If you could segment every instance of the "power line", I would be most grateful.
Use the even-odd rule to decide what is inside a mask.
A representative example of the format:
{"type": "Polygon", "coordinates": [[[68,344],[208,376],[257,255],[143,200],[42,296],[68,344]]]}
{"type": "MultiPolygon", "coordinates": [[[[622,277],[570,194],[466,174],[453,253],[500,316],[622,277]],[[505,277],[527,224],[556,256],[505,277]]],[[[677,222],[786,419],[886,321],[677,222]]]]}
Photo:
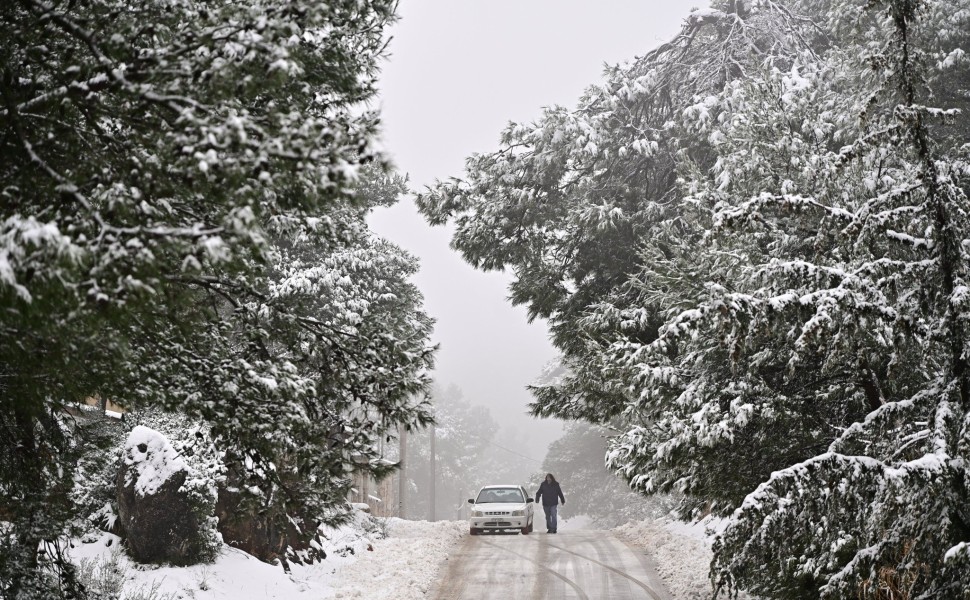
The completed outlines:
{"type": "Polygon", "coordinates": [[[491,441],[487,441],[486,443],[506,451],[517,456],[521,457],[534,462],[540,465],[542,464],[542,461],[537,460],[533,458],[523,455],[517,452],[504,447],[491,441]]]}

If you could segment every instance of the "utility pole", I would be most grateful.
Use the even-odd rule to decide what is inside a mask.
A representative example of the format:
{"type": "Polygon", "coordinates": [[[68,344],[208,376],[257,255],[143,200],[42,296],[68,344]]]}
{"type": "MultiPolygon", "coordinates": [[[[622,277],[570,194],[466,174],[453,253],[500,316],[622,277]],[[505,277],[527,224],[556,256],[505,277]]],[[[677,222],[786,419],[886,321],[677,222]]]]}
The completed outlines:
{"type": "Polygon", "coordinates": [[[403,519],[406,518],[406,499],[407,478],[406,474],[407,466],[406,458],[407,446],[407,428],[402,424],[399,429],[400,454],[399,459],[400,463],[399,474],[399,481],[398,516],[403,519]]]}
{"type": "MultiPolygon", "coordinates": [[[[374,494],[382,500],[379,503],[381,512],[380,516],[384,517],[388,516],[387,512],[388,508],[387,504],[390,498],[388,492],[387,480],[378,481],[375,477],[374,485],[375,489],[374,494]]],[[[379,441],[379,459],[382,466],[385,464],[385,450],[384,437],[382,436],[379,441]]],[[[377,516],[373,508],[370,514],[377,516]]]]}
{"type": "Polygon", "coordinates": [[[435,487],[436,471],[436,428],[433,423],[430,427],[430,502],[429,521],[433,522],[436,521],[436,491],[435,487]]]}

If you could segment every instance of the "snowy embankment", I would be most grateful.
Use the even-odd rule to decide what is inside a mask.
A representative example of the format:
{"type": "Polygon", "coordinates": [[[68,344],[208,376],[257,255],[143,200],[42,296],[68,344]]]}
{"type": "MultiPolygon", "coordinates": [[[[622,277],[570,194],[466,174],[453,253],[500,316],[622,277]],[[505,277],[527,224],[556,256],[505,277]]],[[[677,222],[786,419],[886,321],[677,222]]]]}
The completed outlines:
{"type": "Polygon", "coordinates": [[[376,544],[373,552],[346,566],[337,573],[336,598],[415,600],[424,598],[450,553],[456,549],[467,529],[467,522],[445,521],[431,523],[424,521],[408,521],[391,518],[389,526],[389,536],[376,544]]]}
{"type": "MultiPolygon", "coordinates": [[[[709,572],[712,557],[711,544],[714,533],[708,533],[709,528],[716,528],[718,524],[704,521],[692,525],[661,519],[655,519],[627,523],[612,530],[616,535],[633,546],[644,550],[654,559],[659,573],[674,600],[708,600],[712,594],[709,572]]],[[[748,598],[742,594],[740,598],[748,598]]]]}
{"type": "Polygon", "coordinates": [[[76,542],[71,550],[71,559],[91,574],[104,597],[143,598],[155,600],[234,600],[359,598],[364,600],[388,598],[403,600],[422,598],[433,582],[446,557],[460,542],[467,523],[407,521],[394,518],[373,520],[383,531],[363,533],[362,517],[349,525],[327,531],[326,560],[312,565],[293,565],[289,574],[280,567],[264,563],[240,550],[225,546],[214,563],[183,567],[153,566],[139,565],[129,560],[120,549],[119,537],[109,534],[91,536],[76,542]]]}

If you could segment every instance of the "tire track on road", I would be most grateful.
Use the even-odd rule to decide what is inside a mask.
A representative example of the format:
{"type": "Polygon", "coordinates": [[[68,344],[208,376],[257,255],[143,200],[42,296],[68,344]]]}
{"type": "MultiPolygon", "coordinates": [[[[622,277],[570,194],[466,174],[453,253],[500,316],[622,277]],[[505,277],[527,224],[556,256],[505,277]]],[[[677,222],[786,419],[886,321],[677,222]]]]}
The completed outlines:
{"type": "Polygon", "coordinates": [[[464,592],[467,585],[467,580],[460,575],[464,569],[467,558],[465,554],[465,547],[467,544],[467,540],[463,540],[462,544],[457,553],[449,557],[449,565],[442,579],[439,580],[436,591],[433,596],[437,600],[460,600],[464,592]]]}
{"type": "MultiPolygon", "coordinates": [[[[552,543],[545,542],[545,545],[575,556],[599,565],[604,568],[618,575],[627,579],[644,590],[652,600],[661,600],[662,596],[653,588],[649,585],[621,570],[595,559],[567,549],[552,543]]],[[[538,543],[542,543],[537,539],[533,538],[538,543]]]]}
{"type": "MultiPolygon", "coordinates": [[[[553,569],[544,565],[538,561],[518,552],[494,543],[484,540],[480,540],[481,542],[520,557],[536,565],[540,568],[563,581],[573,589],[578,595],[581,600],[589,600],[588,596],[575,582],[553,569]]],[[[529,536],[522,536],[528,538],[529,536]]],[[[537,539],[537,543],[540,543],[537,539]]]]}
{"type": "MultiPolygon", "coordinates": [[[[542,598],[543,592],[549,589],[549,578],[548,571],[544,571],[540,570],[534,579],[532,589],[532,599],[538,599],[542,598]]],[[[536,557],[537,562],[546,563],[548,559],[548,549],[544,544],[540,544],[536,557]]]]}

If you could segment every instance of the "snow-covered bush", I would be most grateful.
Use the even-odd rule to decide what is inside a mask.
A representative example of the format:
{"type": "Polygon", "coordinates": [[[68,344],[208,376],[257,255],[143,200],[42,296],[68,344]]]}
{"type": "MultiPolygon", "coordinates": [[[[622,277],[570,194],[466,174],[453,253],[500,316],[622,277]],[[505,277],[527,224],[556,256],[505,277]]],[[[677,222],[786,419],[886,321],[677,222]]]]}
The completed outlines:
{"type": "Polygon", "coordinates": [[[79,451],[72,493],[73,502],[77,512],[78,535],[83,535],[85,530],[96,529],[118,533],[116,526],[118,514],[117,498],[119,469],[124,461],[126,442],[134,428],[143,427],[160,432],[171,446],[171,452],[184,467],[186,478],[180,489],[192,505],[192,511],[202,526],[200,561],[211,561],[221,543],[215,511],[219,485],[224,482],[226,469],[206,426],[201,421],[178,414],[149,409],[126,413],[124,420],[101,416],[100,411],[84,408],[76,420],[77,427],[75,434],[79,451]]]}
{"type": "Polygon", "coordinates": [[[77,567],[77,575],[79,583],[84,587],[89,600],[120,600],[126,579],[126,567],[120,559],[121,548],[117,548],[106,556],[84,559],[80,561],[77,567]]]}
{"type": "Polygon", "coordinates": [[[104,416],[101,411],[92,407],[81,407],[74,432],[78,454],[74,473],[71,500],[76,509],[75,519],[81,534],[91,530],[113,531],[117,514],[116,495],[116,485],[121,449],[130,427],[120,419],[104,416]]]}
{"type": "Polygon", "coordinates": [[[219,486],[225,484],[226,468],[222,458],[223,454],[211,438],[209,429],[203,422],[175,413],[169,413],[157,410],[144,410],[133,413],[126,418],[126,425],[132,427],[143,426],[162,433],[187,469],[187,476],[182,488],[193,506],[193,510],[203,527],[205,553],[201,560],[210,560],[223,540],[218,531],[218,520],[215,515],[215,505],[218,499],[219,486]]]}
{"type": "Polygon", "coordinates": [[[126,562],[121,557],[121,550],[117,549],[101,556],[82,559],[77,566],[77,580],[84,588],[87,600],[177,600],[178,595],[174,593],[163,593],[159,591],[160,584],[156,582],[150,585],[130,585],[129,580],[129,568],[126,562]]]}

